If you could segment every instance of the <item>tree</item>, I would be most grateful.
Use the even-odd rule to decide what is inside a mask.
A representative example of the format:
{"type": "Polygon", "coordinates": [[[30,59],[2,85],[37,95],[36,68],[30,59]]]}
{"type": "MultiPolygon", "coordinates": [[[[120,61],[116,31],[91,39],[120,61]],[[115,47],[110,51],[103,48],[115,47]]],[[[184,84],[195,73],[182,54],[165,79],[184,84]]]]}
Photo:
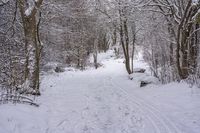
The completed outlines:
{"type": "Polygon", "coordinates": [[[39,34],[39,23],[38,19],[40,19],[38,15],[39,13],[40,15],[39,9],[42,4],[43,0],[39,0],[35,1],[29,0],[28,1],[24,0],[18,0],[18,4],[21,16],[24,31],[25,49],[26,56],[25,67],[25,76],[24,74],[25,83],[30,82],[27,87],[29,87],[35,91],[30,93],[37,95],[40,95],[39,87],[40,81],[39,82],[40,66],[40,56],[42,48],[40,41],[39,34]]]}
{"type": "Polygon", "coordinates": [[[114,31],[113,34],[113,43],[116,43],[117,37],[117,32],[119,33],[119,37],[120,43],[121,44],[125,60],[125,64],[126,70],[128,73],[129,74],[133,73],[133,62],[135,46],[136,36],[136,25],[135,21],[136,21],[134,16],[136,13],[136,6],[138,3],[138,1],[134,1],[128,0],[129,1],[123,0],[119,0],[109,1],[105,0],[103,1],[96,1],[100,4],[99,5],[97,8],[97,10],[106,16],[107,16],[110,21],[111,21],[113,28],[114,29],[110,31],[114,31]],[[132,44],[132,48],[131,46],[132,44]]]}
{"type": "MultiPolygon", "coordinates": [[[[163,15],[167,23],[170,43],[170,51],[171,55],[170,56],[170,60],[171,64],[176,63],[176,68],[180,79],[186,79],[191,73],[191,68],[190,70],[191,65],[189,60],[192,60],[192,64],[196,64],[197,60],[196,59],[197,55],[191,55],[196,53],[198,52],[193,52],[195,47],[193,42],[191,38],[194,34],[196,34],[197,29],[193,28],[195,24],[195,19],[196,17],[199,13],[200,3],[199,1],[194,2],[191,0],[166,0],[162,1],[156,0],[152,0],[148,3],[149,11],[151,11],[157,13],[159,13],[163,15]],[[171,58],[175,56],[171,54],[176,54],[176,59],[175,61],[171,58]],[[174,48],[173,43],[175,43],[176,52],[174,53],[174,48]]],[[[193,65],[194,69],[196,69],[195,65],[193,65]]]]}
{"type": "Polygon", "coordinates": [[[0,11],[2,14],[0,17],[0,47],[1,45],[0,54],[0,67],[2,68],[0,71],[0,84],[6,89],[8,93],[15,93],[16,91],[16,86],[22,84],[24,80],[22,79],[23,75],[23,71],[21,68],[25,67],[24,66],[23,62],[24,58],[24,46],[23,41],[21,35],[21,31],[22,31],[19,19],[17,7],[17,1],[7,1],[2,4],[0,4],[1,8],[0,7],[0,11]]]}

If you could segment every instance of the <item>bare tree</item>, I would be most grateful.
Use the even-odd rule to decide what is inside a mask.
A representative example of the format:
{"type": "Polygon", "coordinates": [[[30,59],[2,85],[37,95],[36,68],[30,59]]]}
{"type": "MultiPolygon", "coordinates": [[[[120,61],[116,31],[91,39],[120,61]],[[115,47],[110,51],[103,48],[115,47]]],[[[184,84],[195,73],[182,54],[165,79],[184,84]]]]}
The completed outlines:
{"type": "MultiPolygon", "coordinates": [[[[200,2],[198,1],[195,2],[191,0],[166,0],[162,1],[158,0],[150,0],[148,4],[147,4],[149,8],[146,10],[154,12],[158,14],[162,14],[166,21],[169,35],[168,39],[170,43],[169,47],[170,51],[170,61],[171,65],[175,63],[176,63],[176,69],[181,80],[182,79],[186,79],[192,73],[190,59],[195,65],[198,59],[194,58],[198,56],[194,53],[198,53],[194,51],[194,41],[192,40],[192,36],[197,33],[197,29],[194,28],[196,24],[195,21],[196,21],[196,17],[199,14],[200,2]],[[176,57],[175,60],[173,60],[173,57],[176,57]],[[175,53],[174,51],[175,48],[175,53]]],[[[193,69],[196,69],[194,65],[193,65],[193,69]]]]}
{"type": "Polygon", "coordinates": [[[135,45],[136,37],[136,25],[135,21],[136,21],[134,16],[136,13],[136,9],[138,2],[139,1],[131,1],[119,0],[109,1],[106,0],[102,1],[96,1],[99,2],[99,6],[97,10],[103,14],[112,22],[113,30],[110,31],[114,31],[113,34],[113,43],[116,44],[117,37],[117,33],[119,34],[119,38],[120,42],[123,52],[125,60],[125,64],[126,70],[128,73],[129,74],[133,73],[133,62],[135,45]]]}
{"type": "Polygon", "coordinates": [[[23,0],[18,0],[18,4],[20,12],[23,25],[24,33],[25,47],[26,55],[25,76],[24,74],[25,82],[30,82],[28,86],[26,87],[29,87],[34,90],[33,91],[32,94],[39,95],[40,95],[39,86],[39,79],[40,67],[39,69],[40,63],[40,55],[42,47],[40,42],[39,35],[39,22],[41,21],[38,21],[40,16],[37,14],[40,14],[39,9],[42,4],[43,0],[34,1],[30,0],[27,1],[23,0]]]}

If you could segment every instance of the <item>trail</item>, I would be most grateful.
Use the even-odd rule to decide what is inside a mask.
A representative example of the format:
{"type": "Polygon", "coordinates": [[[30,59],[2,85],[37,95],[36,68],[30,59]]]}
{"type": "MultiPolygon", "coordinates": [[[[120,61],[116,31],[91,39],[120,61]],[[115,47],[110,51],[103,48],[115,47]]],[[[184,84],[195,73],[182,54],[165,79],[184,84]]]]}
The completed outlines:
{"type": "MultiPolygon", "coordinates": [[[[0,106],[0,133],[71,133],[199,133],[200,129],[200,110],[200,100],[199,96],[191,96],[186,89],[180,91],[175,88],[170,89],[171,86],[166,89],[156,89],[156,84],[152,87],[147,87],[143,89],[138,87],[138,83],[135,81],[131,81],[127,78],[127,74],[124,68],[123,60],[116,60],[108,58],[105,58],[102,62],[104,66],[96,70],[92,69],[84,71],[69,71],[58,74],[56,73],[45,76],[42,81],[41,88],[42,96],[36,99],[36,102],[41,106],[38,108],[32,107],[25,105],[4,105],[0,106]],[[175,99],[179,95],[180,100],[175,99]],[[190,103],[186,106],[184,106],[185,103],[190,103]],[[175,89],[177,93],[173,93],[175,89]]],[[[139,65],[144,66],[144,64],[140,64],[139,65]]]]}
{"type": "Polygon", "coordinates": [[[148,102],[140,98],[133,94],[130,95],[127,91],[118,84],[111,79],[113,78],[109,78],[112,85],[116,88],[123,94],[131,101],[137,105],[144,113],[146,117],[147,115],[152,123],[153,123],[155,130],[156,128],[156,132],[161,133],[180,133],[183,132],[179,130],[172,121],[167,118],[167,117],[161,114],[163,113],[158,110],[160,109],[158,109],[148,102]]]}

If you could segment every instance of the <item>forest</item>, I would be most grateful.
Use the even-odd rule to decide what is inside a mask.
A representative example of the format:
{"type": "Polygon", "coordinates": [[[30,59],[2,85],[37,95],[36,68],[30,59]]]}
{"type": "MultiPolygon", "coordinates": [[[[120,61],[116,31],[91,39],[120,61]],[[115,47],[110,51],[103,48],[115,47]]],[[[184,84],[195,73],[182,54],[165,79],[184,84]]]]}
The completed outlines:
{"type": "MultiPolygon", "coordinates": [[[[144,52],[144,59],[149,65],[154,75],[164,83],[168,83],[174,81],[178,81],[186,79],[193,80],[189,82],[197,82],[200,76],[199,63],[199,28],[200,16],[199,11],[200,5],[199,1],[185,0],[167,0],[163,1],[157,0],[115,0],[111,1],[107,0],[62,0],[58,1],[52,0],[48,1],[38,0],[2,0],[0,4],[1,18],[0,26],[1,48],[1,68],[0,77],[1,85],[10,91],[15,91],[20,88],[24,93],[31,93],[39,96],[40,74],[44,65],[50,62],[57,62],[83,69],[88,65],[87,61],[90,54],[97,58],[99,52],[105,52],[111,47],[115,47],[116,55],[122,52],[125,60],[125,66],[128,74],[133,73],[134,62],[133,62],[135,47],[140,45],[144,52]]],[[[94,64],[96,68],[99,64],[94,64]]]]}
{"type": "MultiPolygon", "coordinates": [[[[40,104],[47,101],[50,96],[46,99],[47,95],[54,94],[55,98],[52,102],[56,99],[63,97],[56,94],[58,93],[64,97],[69,95],[74,92],[63,89],[68,87],[72,89],[74,85],[103,86],[102,89],[109,88],[120,88],[117,83],[123,87],[127,88],[132,86],[131,81],[134,87],[136,80],[140,78],[140,87],[135,87],[140,90],[141,85],[151,84],[154,82],[143,80],[150,77],[157,81],[160,86],[170,86],[168,88],[196,88],[193,93],[199,96],[200,80],[200,0],[0,0],[0,105],[3,110],[7,103],[23,103],[32,105],[40,108],[40,104]],[[61,77],[62,82],[50,76],[56,75],[61,77]],[[50,88],[57,88],[60,82],[60,89],[52,91],[50,88]],[[140,55],[143,64],[138,66],[140,55]],[[118,80],[122,77],[130,78],[118,80]],[[70,78],[70,74],[75,75],[70,78]],[[105,63],[108,59],[110,62],[105,63]],[[125,75],[121,76],[124,71],[125,75]],[[118,77],[115,82],[113,80],[118,77]],[[47,100],[39,100],[43,98],[47,100]],[[55,87],[53,79],[55,80],[55,87]],[[105,69],[105,75],[103,75],[105,69]],[[70,79],[74,77],[74,80],[70,79]]],[[[86,132],[99,133],[126,133],[140,132],[127,127],[123,130],[113,130],[118,128],[112,127],[113,131],[109,127],[104,130],[93,130],[98,128],[92,125],[93,131],[88,126],[78,127],[79,130],[73,132],[78,133],[86,132]]],[[[162,133],[176,132],[177,133],[198,133],[200,126],[192,130],[185,130],[180,126],[181,131],[177,131],[175,127],[171,126],[158,115],[160,121],[164,121],[163,128],[158,126],[155,120],[155,116],[151,115],[158,130],[162,133]],[[167,125],[170,130],[164,129],[164,125],[167,125]]],[[[109,95],[112,92],[104,93],[99,97],[94,97],[101,101],[104,97],[115,99],[109,95]]],[[[45,129],[38,132],[45,132],[60,133],[55,126],[55,130],[45,129]]],[[[145,97],[150,94],[144,90],[141,97],[145,97]]],[[[82,90],[79,88],[76,94],[83,96],[82,90]]],[[[147,114],[153,112],[150,108],[140,107],[144,110],[151,110],[147,114]]],[[[200,103],[196,102],[194,109],[199,108],[200,103]]],[[[178,90],[176,94],[181,95],[184,91],[178,90]]],[[[196,123],[200,122],[199,113],[196,113],[198,119],[196,123]]],[[[101,89],[97,86],[95,94],[101,89]]],[[[98,109],[92,102],[91,107],[98,109]]],[[[7,133],[1,128],[0,133],[7,133]]],[[[87,89],[87,96],[90,97],[90,93],[87,89]]],[[[147,103],[140,102],[145,107],[147,103]]],[[[118,94],[125,96],[122,91],[118,94]]],[[[0,111],[0,118],[4,113],[0,111]]],[[[73,131],[63,130],[67,133],[73,131]]],[[[59,121],[60,125],[65,123],[59,121]]],[[[156,133],[158,131],[152,131],[152,133],[156,133]]],[[[120,102],[123,106],[124,101],[120,102]]],[[[110,124],[103,121],[104,124],[110,124]]],[[[140,126],[135,129],[141,129],[140,126]]],[[[37,131],[38,130],[34,130],[30,133],[37,131]]],[[[163,112],[168,112],[164,109],[163,112]]],[[[116,109],[112,106],[114,111],[116,109]]],[[[144,133],[149,132],[145,130],[144,133]]],[[[187,128],[191,129],[192,126],[187,128]]],[[[154,112],[154,115],[158,113],[154,112]]]]}

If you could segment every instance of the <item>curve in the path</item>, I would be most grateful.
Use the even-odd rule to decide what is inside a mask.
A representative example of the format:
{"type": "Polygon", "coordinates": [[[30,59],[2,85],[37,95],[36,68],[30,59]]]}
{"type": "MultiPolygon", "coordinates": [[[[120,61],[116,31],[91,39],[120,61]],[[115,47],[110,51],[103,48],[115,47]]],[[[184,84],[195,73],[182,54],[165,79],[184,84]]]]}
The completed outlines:
{"type": "Polygon", "coordinates": [[[151,104],[147,104],[147,102],[138,97],[134,95],[135,96],[130,96],[128,92],[119,85],[113,81],[114,80],[110,77],[108,78],[110,82],[110,83],[122,93],[132,102],[135,104],[137,104],[146,115],[154,126],[154,129],[155,127],[157,133],[181,133],[183,132],[179,130],[171,120],[166,117],[167,116],[162,115],[162,112],[161,112],[151,104]]]}

